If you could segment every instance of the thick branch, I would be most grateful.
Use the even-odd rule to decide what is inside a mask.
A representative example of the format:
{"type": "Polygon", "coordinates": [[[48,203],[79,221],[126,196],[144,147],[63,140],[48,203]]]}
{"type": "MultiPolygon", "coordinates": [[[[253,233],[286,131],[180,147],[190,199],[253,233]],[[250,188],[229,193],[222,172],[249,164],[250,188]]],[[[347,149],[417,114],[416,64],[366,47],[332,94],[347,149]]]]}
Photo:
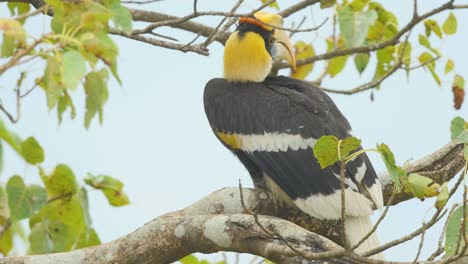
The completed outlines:
{"type": "MultiPolygon", "coordinates": [[[[187,216],[181,212],[175,212],[160,217],[153,220],[129,235],[111,242],[90,248],[82,249],[66,253],[18,257],[11,257],[0,259],[0,263],[11,264],[48,264],[59,263],[92,264],[96,263],[107,264],[115,263],[124,264],[171,263],[193,252],[211,253],[221,251],[232,251],[253,254],[267,258],[277,263],[298,263],[296,255],[283,241],[266,236],[255,222],[253,216],[241,214],[227,215],[201,215],[187,216]]],[[[313,252],[324,252],[340,249],[337,245],[326,239],[301,228],[289,222],[273,217],[259,217],[262,224],[278,231],[284,237],[288,238],[288,243],[298,249],[308,252],[308,256],[313,256],[313,252]]]]}

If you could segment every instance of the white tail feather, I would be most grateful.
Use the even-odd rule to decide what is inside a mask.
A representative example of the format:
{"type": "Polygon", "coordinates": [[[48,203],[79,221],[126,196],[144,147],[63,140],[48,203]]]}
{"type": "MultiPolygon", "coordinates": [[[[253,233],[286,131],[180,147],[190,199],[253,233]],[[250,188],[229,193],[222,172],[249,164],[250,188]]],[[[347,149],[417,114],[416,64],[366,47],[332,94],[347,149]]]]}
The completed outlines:
{"type": "MultiPolygon", "coordinates": [[[[358,243],[361,239],[363,237],[369,233],[373,226],[369,216],[356,216],[358,217],[350,216],[346,216],[345,221],[345,225],[347,238],[350,245],[353,246],[358,243]]],[[[380,243],[377,236],[375,232],[356,249],[356,253],[362,253],[366,251],[380,246],[380,243]]],[[[384,260],[384,253],[380,253],[373,256],[371,258],[384,260]]]]}

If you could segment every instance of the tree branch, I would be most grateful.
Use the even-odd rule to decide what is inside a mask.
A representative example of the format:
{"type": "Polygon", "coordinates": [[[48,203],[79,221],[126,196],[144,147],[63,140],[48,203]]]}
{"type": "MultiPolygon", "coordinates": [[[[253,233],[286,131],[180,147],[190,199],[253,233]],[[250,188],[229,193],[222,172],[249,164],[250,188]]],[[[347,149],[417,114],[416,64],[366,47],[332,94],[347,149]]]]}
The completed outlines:
{"type": "MultiPolygon", "coordinates": [[[[277,263],[301,263],[294,251],[280,239],[266,235],[256,223],[253,215],[247,214],[247,210],[257,213],[263,226],[276,230],[291,245],[309,258],[315,258],[321,252],[332,252],[336,254],[327,257],[338,257],[341,249],[337,244],[341,243],[340,234],[341,220],[319,220],[305,214],[292,204],[273,201],[267,192],[257,189],[243,189],[244,208],[241,203],[239,188],[224,188],[213,193],[184,209],[158,217],[134,232],[122,238],[91,248],[76,250],[71,252],[38,256],[10,257],[0,259],[0,264],[71,263],[169,263],[193,252],[210,253],[220,251],[232,251],[257,255],[267,258],[277,263]]],[[[408,172],[419,172],[439,182],[449,180],[461,170],[460,163],[463,159],[461,145],[448,144],[435,152],[406,166],[408,172]]],[[[385,202],[392,195],[388,191],[394,188],[386,172],[380,175],[383,185],[385,202]]],[[[398,193],[391,199],[393,204],[414,198],[411,195],[398,193]]],[[[354,260],[361,257],[349,253],[354,260]]],[[[371,260],[371,263],[390,263],[371,260]]],[[[441,219],[438,214],[434,219],[441,219]]],[[[424,228],[433,223],[428,222],[424,228]]]]}

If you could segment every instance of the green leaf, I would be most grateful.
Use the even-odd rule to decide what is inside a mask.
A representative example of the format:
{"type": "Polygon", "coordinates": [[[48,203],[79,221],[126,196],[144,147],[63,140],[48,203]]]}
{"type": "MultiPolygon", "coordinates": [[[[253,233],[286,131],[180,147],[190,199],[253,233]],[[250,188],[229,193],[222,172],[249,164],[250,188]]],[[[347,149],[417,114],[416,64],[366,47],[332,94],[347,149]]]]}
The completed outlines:
{"type": "Polygon", "coordinates": [[[457,74],[454,77],[453,85],[451,86],[456,87],[459,89],[462,89],[463,90],[465,86],[465,81],[463,77],[457,74]]]}
{"type": "MultiPolygon", "coordinates": [[[[44,245],[41,247],[35,247],[38,249],[47,251],[45,252],[35,251],[33,246],[31,246],[33,254],[70,251],[75,247],[83,232],[87,231],[80,201],[76,195],[67,198],[54,200],[43,207],[39,213],[30,218],[30,224],[31,230],[35,230],[35,227],[43,225],[45,229],[45,233],[41,227],[34,237],[34,243],[38,245],[44,245]]],[[[32,239],[33,231],[30,236],[30,242],[32,239]]]]}
{"type": "Polygon", "coordinates": [[[70,118],[73,119],[76,117],[76,110],[74,106],[71,98],[67,92],[64,92],[64,93],[59,99],[57,106],[57,112],[59,121],[59,125],[62,121],[62,116],[64,112],[65,112],[67,108],[70,108],[70,118]]]}
{"type": "MultiPolygon", "coordinates": [[[[328,63],[327,73],[333,78],[335,76],[343,70],[346,64],[346,62],[349,56],[347,55],[345,56],[341,56],[332,58],[328,63]]],[[[330,52],[335,49],[335,45],[332,38],[327,38],[326,40],[327,48],[327,52],[330,52]]],[[[343,38],[339,38],[336,44],[336,49],[340,49],[344,47],[344,42],[343,38]]]]}
{"type": "Polygon", "coordinates": [[[436,183],[431,179],[417,173],[411,173],[408,177],[405,187],[406,192],[411,193],[416,197],[422,199],[436,196],[440,193],[439,192],[440,185],[436,183]]]}
{"type": "Polygon", "coordinates": [[[78,189],[78,185],[76,181],[76,178],[73,172],[67,165],[63,164],[58,164],[50,175],[46,175],[44,171],[40,169],[41,178],[45,185],[49,198],[53,199],[58,197],[67,196],[71,195],[77,192],[78,189]]]}
{"type": "Polygon", "coordinates": [[[435,62],[433,57],[431,54],[427,52],[423,52],[419,57],[419,61],[423,64],[425,64],[425,68],[429,70],[434,79],[439,86],[441,86],[441,81],[439,77],[435,71],[435,62]]]}
{"type": "MultiPolygon", "coordinates": [[[[29,3],[21,2],[8,2],[8,7],[12,16],[16,16],[27,13],[30,11],[30,5],[29,3]]],[[[22,18],[24,19],[19,20],[21,24],[24,24],[26,18],[22,18]]]]}
{"type": "MultiPolygon", "coordinates": [[[[111,5],[110,6],[110,10],[111,10],[113,14],[113,18],[112,19],[116,27],[120,28],[126,32],[128,33],[131,32],[132,28],[132,18],[131,14],[128,9],[120,4],[120,0],[113,0],[111,5]]],[[[279,7],[276,2],[270,5],[271,6],[275,6],[279,8],[279,7]]],[[[267,0],[263,0],[261,1],[265,1],[267,0]]]]}
{"type": "Polygon", "coordinates": [[[101,243],[101,241],[95,229],[93,227],[85,232],[83,232],[78,241],[76,247],[76,249],[84,248],[93,246],[100,245],[101,243]]]}
{"type": "Polygon", "coordinates": [[[419,43],[423,46],[432,51],[434,54],[439,55],[440,55],[440,52],[436,49],[431,46],[430,42],[425,35],[421,34],[419,36],[419,43]]]}
{"type": "Polygon", "coordinates": [[[62,60],[63,66],[63,78],[64,86],[69,89],[75,89],[78,85],[80,81],[83,77],[86,71],[86,60],[82,57],[80,53],[74,50],[69,50],[63,54],[62,60]]]}
{"type": "Polygon", "coordinates": [[[4,228],[7,224],[10,218],[10,210],[8,204],[7,194],[3,186],[0,186],[0,228],[4,228]]]}
{"type": "Polygon", "coordinates": [[[13,233],[11,229],[10,228],[2,232],[2,234],[0,237],[0,252],[1,252],[3,256],[7,256],[13,247],[13,233]]]}
{"type": "Polygon", "coordinates": [[[444,182],[440,189],[440,192],[437,197],[435,206],[436,206],[437,209],[442,209],[446,204],[449,198],[449,192],[447,184],[447,182],[444,182]]]}
{"type": "Polygon", "coordinates": [[[426,36],[429,37],[431,33],[432,32],[433,32],[440,38],[442,38],[442,33],[441,29],[439,25],[436,20],[430,19],[428,19],[424,21],[425,31],[426,36]]]}
{"type": "Polygon", "coordinates": [[[341,159],[345,158],[353,151],[360,147],[361,142],[359,139],[352,137],[348,137],[340,141],[336,136],[331,135],[327,135],[319,138],[315,145],[313,149],[314,155],[321,166],[322,170],[323,169],[335,163],[341,159]],[[338,153],[338,146],[340,146],[340,153],[338,153]]]}
{"type": "Polygon", "coordinates": [[[457,30],[457,20],[453,13],[451,11],[448,17],[444,22],[442,26],[442,28],[445,34],[450,35],[455,34],[457,30]]]}
{"type": "Polygon", "coordinates": [[[12,56],[16,48],[23,47],[26,45],[26,33],[18,21],[12,19],[0,18],[0,31],[3,31],[3,40],[0,53],[0,57],[8,57],[12,56]]]}
{"type": "Polygon", "coordinates": [[[355,12],[351,7],[347,6],[343,6],[338,9],[338,17],[341,34],[344,39],[346,47],[350,48],[359,46],[363,45],[366,37],[368,33],[369,26],[373,24],[376,20],[378,16],[377,12],[373,10],[369,10],[364,12],[355,12]]]}
{"type": "MultiPolygon", "coordinates": [[[[461,249],[464,245],[464,240],[460,231],[462,223],[468,225],[467,221],[463,222],[464,214],[462,205],[453,211],[453,213],[449,216],[446,229],[445,240],[445,251],[447,256],[451,256],[457,253],[457,246],[459,243],[461,249]]],[[[465,234],[468,235],[468,226],[465,230],[465,234]]],[[[468,208],[465,214],[468,215],[468,208]]]]}
{"type": "Polygon", "coordinates": [[[2,139],[11,147],[21,156],[22,156],[22,146],[21,148],[22,141],[15,133],[7,129],[4,124],[0,119],[0,138],[2,139]]]}
{"type": "Polygon", "coordinates": [[[354,61],[356,68],[361,75],[363,71],[364,71],[368,64],[370,56],[369,53],[359,53],[354,56],[354,61]]]}
{"type": "Polygon", "coordinates": [[[23,157],[24,157],[25,161],[29,163],[35,165],[33,164],[42,163],[44,160],[44,152],[42,148],[35,138],[34,137],[30,137],[23,141],[21,145],[23,157]]]}
{"type": "MultiPolygon", "coordinates": [[[[270,4],[269,3],[269,7],[279,10],[280,8],[276,0],[275,2],[274,2],[270,4]]],[[[262,4],[265,4],[270,1],[268,0],[261,0],[262,4]]]]}
{"type": "Polygon", "coordinates": [[[18,175],[16,175],[11,177],[8,181],[7,185],[6,190],[8,197],[8,203],[10,210],[10,217],[12,221],[16,221],[30,217],[33,213],[41,208],[47,201],[47,196],[45,190],[41,187],[37,185],[31,185],[27,187],[24,183],[22,178],[18,175]]]}
{"type": "Polygon", "coordinates": [[[395,185],[397,191],[400,191],[401,187],[401,182],[400,177],[406,178],[406,173],[404,169],[396,165],[396,164],[393,152],[390,149],[386,144],[382,143],[383,144],[377,144],[377,149],[381,155],[382,159],[384,162],[386,166],[391,178],[395,185]]]}
{"type": "Polygon", "coordinates": [[[412,46],[410,42],[404,42],[400,44],[397,47],[398,56],[400,56],[403,64],[406,66],[407,72],[407,77],[409,77],[410,68],[411,64],[411,58],[412,46]]]}
{"type": "Polygon", "coordinates": [[[454,118],[453,118],[451,122],[450,130],[451,134],[451,138],[452,142],[454,140],[462,134],[466,129],[466,123],[464,119],[462,117],[458,116],[454,118]]]}
{"type": "Polygon", "coordinates": [[[44,254],[52,252],[53,250],[52,242],[49,237],[48,234],[46,225],[43,223],[39,223],[34,225],[31,229],[31,231],[28,238],[30,246],[30,254],[44,254]]]}
{"type": "Polygon", "coordinates": [[[464,157],[465,161],[467,161],[468,163],[468,144],[465,144],[464,149],[464,157]]]}
{"type": "Polygon", "coordinates": [[[450,72],[454,69],[454,63],[452,59],[448,59],[447,63],[446,61],[445,70],[445,74],[449,73],[450,72]]]}
{"type": "Polygon", "coordinates": [[[118,76],[117,71],[117,63],[118,47],[114,42],[108,35],[103,33],[95,34],[89,32],[82,35],[80,39],[85,49],[89,52],[93,54],[100,59],[110,68],[112,73],[119,83],[121,82],[118,76]]]}
{"type": "Polygon", "coordinates": [[[123,206],[129,203],[128,197],[126,195],[123,191],[123,183],[119,180],[107,175],[101,175],[95,176],[89,173],[88,176],[85,180],[85,183],[92,187],[96,189],[102,190],[108,201],[111,205],[116,206],[123,206]]]}
{"type": "Polygon", "coordinates": [[[333,6],[334,4],[335,6],[336,0],[320,0],[320,7],[321,9],[325,9],[333,6]]]}
{"type": "Polygon", "coordinates": [[[86,109],[84,126],[89,129],[90,123],[97,113],[99,113],[99,120],[102,125],[103,119],[103,109],[104,105],[107,101],[108,97],[107,82],[108,74],[106,69],[102,69],[96,72],[91,72],[86,75],[84,87],[86,95],[86,109]]]}
{"type": "Polygon", "coordinates": [[[63,81],[63,72],[60,59],[58,57],[50,56],[47,60],[47,65],[41,83],[40,81],[41,88],[42,86],[46,93],[47,105],[50,111],[56,105],[60,97],[63,93],[65,88],[63,81]]]}
{"type": "MultiPolygon", "coordinates": [[[[314,56],[315,52],[311,44],[308,44],[302,41],[298,41],[294,46],[295,46],[296,56],[295,56],[297,61],[298,60],[314,56]]],[[[312,62],[311,64],[307,64],[305,65],[299,66],[292,72],[291,76],[292,78],[301,79],[301,80],[305,79],[308,75],[313,69],[314,64],[312,62]]]]}

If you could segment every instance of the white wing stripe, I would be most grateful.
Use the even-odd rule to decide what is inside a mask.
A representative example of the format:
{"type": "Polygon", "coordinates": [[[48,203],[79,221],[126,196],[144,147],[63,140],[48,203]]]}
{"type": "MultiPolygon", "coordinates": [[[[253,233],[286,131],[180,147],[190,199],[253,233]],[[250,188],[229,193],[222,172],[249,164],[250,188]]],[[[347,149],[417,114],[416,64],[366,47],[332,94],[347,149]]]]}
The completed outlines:
{"type": "Polygon", "coordinates": [[[252,134],[250,135],[236,134],[237,137],[240,138],[240,149],[249,152],[257,151],[276,152],[286,152],[289,148],[296,151],[300,149],[306,149],[314,146],[317,140],[313,138],[303,138],[302,136],[283,133],[266,133],[262,134],[252,134]]]}

